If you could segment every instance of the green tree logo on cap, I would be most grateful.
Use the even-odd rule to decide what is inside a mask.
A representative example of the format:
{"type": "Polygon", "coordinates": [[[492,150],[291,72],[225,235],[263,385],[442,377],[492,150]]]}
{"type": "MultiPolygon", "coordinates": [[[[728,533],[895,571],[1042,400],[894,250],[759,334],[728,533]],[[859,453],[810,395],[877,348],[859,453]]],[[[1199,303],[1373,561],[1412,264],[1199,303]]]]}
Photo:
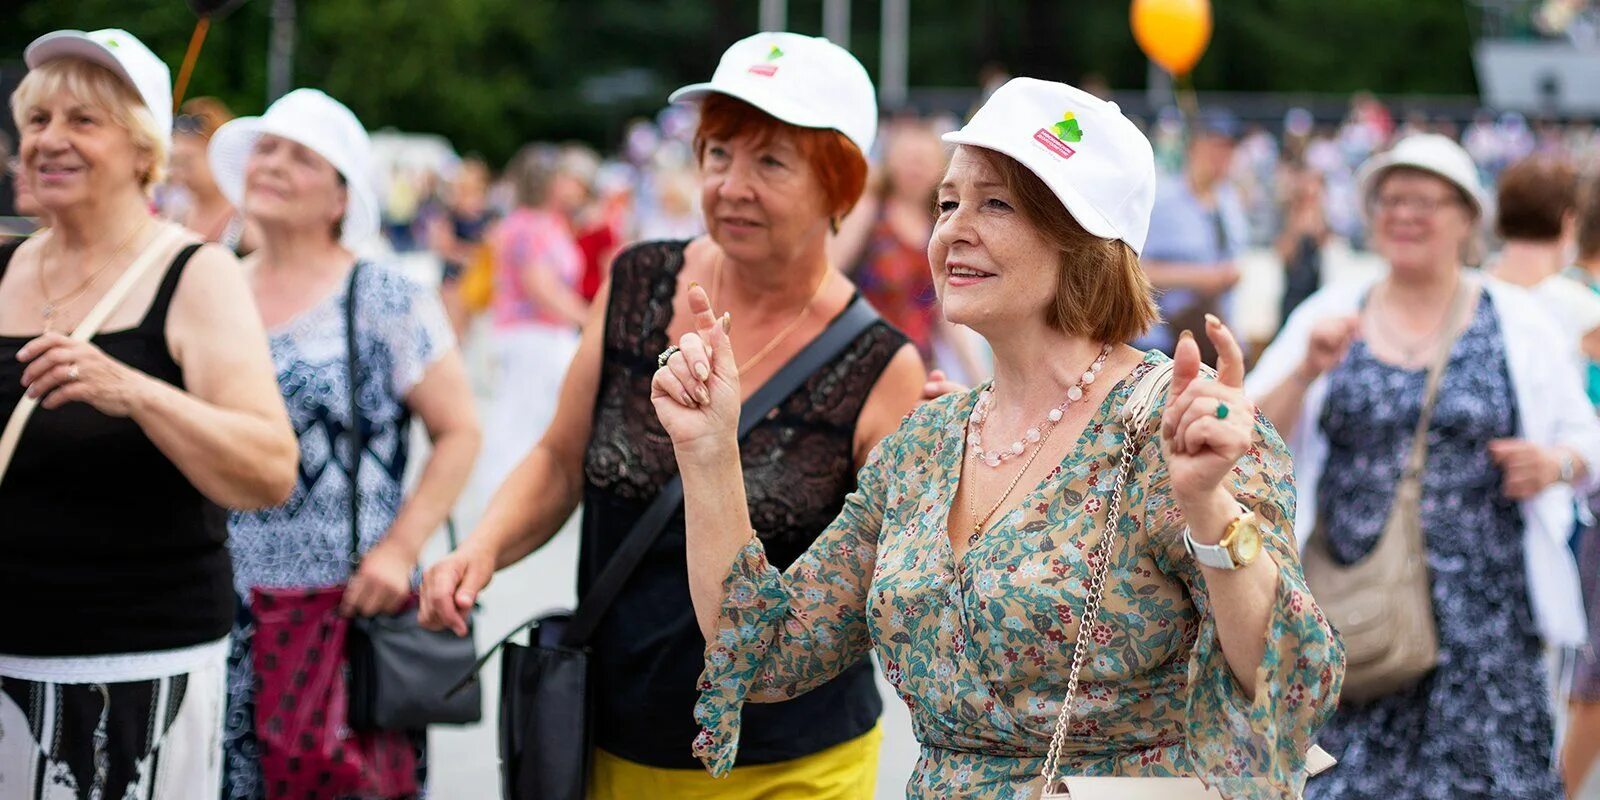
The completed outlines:
{"type": "Polygon", "coordinates": [[[1066,111],[1062,120],[1055,123],[1052,127],[1055,136],[1063,142],[1077,143],[1082,141],[1083,133],[1073,111],[1066,111]]]}
{"type": "Polygon", "coordinates": [[[784,52],[778,46],[774,45],[771,49],[766,57],[767,62],[775,61],[784,56],[784,52]]]}

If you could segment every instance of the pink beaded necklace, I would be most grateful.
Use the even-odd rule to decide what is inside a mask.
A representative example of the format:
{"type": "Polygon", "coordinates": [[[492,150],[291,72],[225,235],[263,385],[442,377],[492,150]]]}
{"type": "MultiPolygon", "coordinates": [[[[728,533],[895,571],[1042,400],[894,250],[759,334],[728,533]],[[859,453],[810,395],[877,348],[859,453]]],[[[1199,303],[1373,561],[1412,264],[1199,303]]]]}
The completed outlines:
{"type": "Polygon", "coordinates": [[[970,415],[968,443],[972,459],[983,463],[991,468],[997,468],[1006,462],[1022,455],[1030,447],[1038,444],[1063,417],[1070,406],[1084,397],[1086,389],[1102,370],[1107,359],[1112,350],[1112,344],[1104,344],[1095,360],[1074,385],[1068,389],[1066,399],[1058,406],[1050,410],[1042,422],[1027,429],[1022,438],[999,450],[984,450],[983,445],[983,428],[992,407],[994,387],[993,383],[981,392],[970,415]]]}

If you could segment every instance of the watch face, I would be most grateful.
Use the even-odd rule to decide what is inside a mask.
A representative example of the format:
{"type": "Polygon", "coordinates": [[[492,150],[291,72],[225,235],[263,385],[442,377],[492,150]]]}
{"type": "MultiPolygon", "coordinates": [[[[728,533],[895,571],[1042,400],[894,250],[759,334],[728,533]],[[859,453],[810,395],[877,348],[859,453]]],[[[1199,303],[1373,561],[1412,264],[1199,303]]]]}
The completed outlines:
{"type": "Polygon", "coordinates": [[[1262,548],[1262,541],[1258,527],[1254,522],[1250,521],[1240,525],[1235,534],[1232,549],[1236,560],[1242,565],[1247,565],[1251,563],[1260,555],[1262,548]]]}

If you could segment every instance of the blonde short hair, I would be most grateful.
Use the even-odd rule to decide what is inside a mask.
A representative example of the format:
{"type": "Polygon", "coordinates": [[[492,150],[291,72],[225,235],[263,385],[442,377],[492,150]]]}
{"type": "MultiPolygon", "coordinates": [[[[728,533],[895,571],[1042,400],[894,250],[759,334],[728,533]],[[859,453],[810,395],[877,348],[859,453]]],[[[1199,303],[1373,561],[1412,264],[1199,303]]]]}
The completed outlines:
{"type": "Polygon", "coordinates": [[[61,58],[42,64],[27,73],[11,97],[12,118],[19,129],[24,128],[26,111],[58,93],[65,93],[85,103],[106,110],[116,124],[128,132],[135,147],[150,156],[151,167],[139,177],[140,188],[148,195],[164,178],[171,144],[161,133],[152,113],[132,86],[102,65],[76,58],[61,58]]]}

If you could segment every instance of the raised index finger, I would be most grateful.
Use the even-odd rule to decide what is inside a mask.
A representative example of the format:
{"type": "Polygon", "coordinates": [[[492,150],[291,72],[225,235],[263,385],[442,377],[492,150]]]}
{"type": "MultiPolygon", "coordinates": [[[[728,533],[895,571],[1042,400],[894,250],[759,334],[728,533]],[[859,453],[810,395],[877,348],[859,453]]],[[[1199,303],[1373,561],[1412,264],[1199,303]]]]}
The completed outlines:
{"type": "Polygon", "coordinates": [[[713,329],[718,326],[718,319],[712,308],[708,293],[703,286],[696,284],[691,286],[688,295],[688,307],[693,317],[695,329],[703,338],[710,342],[710,334],[713,329]]]}
{"type": "Polygon", "coordinates": [[[1207,322],[1207,335],[1215,346],[1218,352],[1216,368],[1218,381],[1224,385],[1236,388],[1243,388],[1245,373],[1245,366],[1243,352],[1231,331],[1217,317],[1208,314],[1206,318],[1207,322]]]}

